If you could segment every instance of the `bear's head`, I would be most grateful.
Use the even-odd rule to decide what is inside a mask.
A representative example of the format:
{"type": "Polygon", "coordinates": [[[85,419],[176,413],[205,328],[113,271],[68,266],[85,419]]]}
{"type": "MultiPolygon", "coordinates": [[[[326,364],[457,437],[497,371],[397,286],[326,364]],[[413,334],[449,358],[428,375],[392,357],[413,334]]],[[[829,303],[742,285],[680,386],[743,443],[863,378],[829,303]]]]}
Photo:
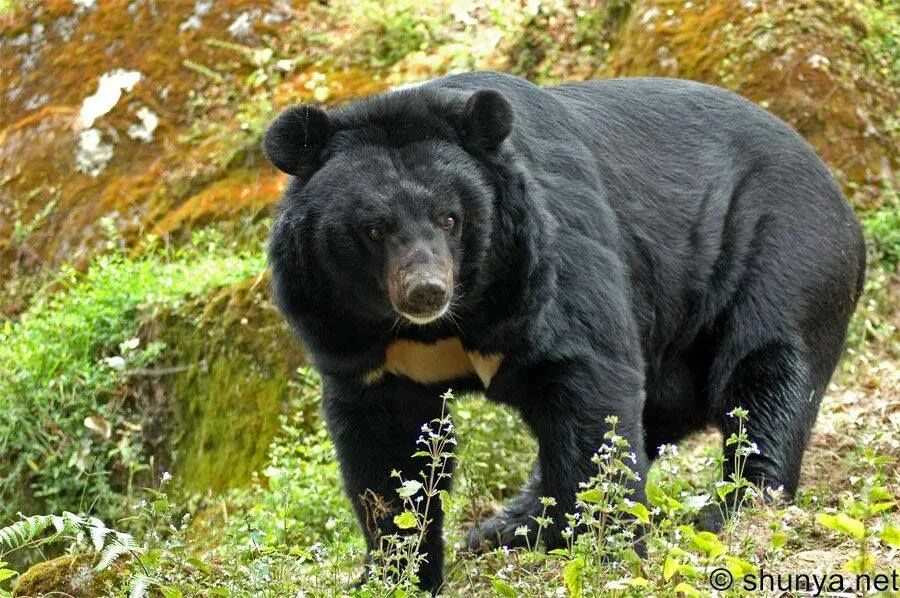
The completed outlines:
{"type": "Polygon", "coordinates": [[[496,191],[488,163],[496,159],[512,129],[513,113],[510,103],[497,91],[483,90],[470,93],[422,87],[391,92],[329,112],[308,104],[289,108],[274,120],[264,138],[265,153],[276,167],[294,177],[286,189],[269,247],[276,290],[282,301],[340,303],[349,312],[368,320],[393,321],[399,316],[416,324],[427,324],[443,317],[462,301],[488,251],[496,191]]]}

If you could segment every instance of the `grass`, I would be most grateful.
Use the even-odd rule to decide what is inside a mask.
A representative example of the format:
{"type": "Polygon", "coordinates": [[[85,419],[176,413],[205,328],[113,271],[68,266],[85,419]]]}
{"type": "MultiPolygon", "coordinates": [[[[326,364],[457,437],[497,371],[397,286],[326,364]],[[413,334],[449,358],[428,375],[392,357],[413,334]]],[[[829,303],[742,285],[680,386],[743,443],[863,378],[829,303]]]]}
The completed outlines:
{"type": "Polygon", "coordinates": [[[165,349],[158,343],[143,347],[134,335],[140,319],[161,308],[174,306],[189,296],[241,280],[260,271],[265,263],[261,255],[231,254],[202,235],[184,249],[172,250],[151,247],[138,258],[129,258],[112,237],[108,252],[96,258],[85,273],[66,267],[33,300],[17,322],[7,321],[0,330],[0,449],[0,494],[3,498],[0,516],[4,521],[20,510],[27,513],[73,509],[105,517],[122,512],[133,498],[135,477],[151,466],[143,449],[141,415],[121,390],[130,376],[148,365],[165,349]]]}
{"type": "MultiPolygon", "coordinates": [[[[597,474],[578,496],[582,512],[591,514],[589,530],[565,549],[546,554],[539,550],[497,551],[478,557],[460,551],[465,522],[471,521],[471,502],[460,491],[449,502],[448,527],[449,541],[447,595],[544,596],[549,588],[564,588],[567,596],[708,594],[710,572],[723,568],[738,579],[764,571],[792,572],[785,564],[801,546],[827,547],[829,572],[847,575],[885,570],[898,543],[895,494],[897,489],[897,465],[882,453],[884,438],[870,437],[850,455],[852,480],[841,492],[804,493],[802,508],[749,506],[741,517],[720,537],[693,529],[694,515],[715,496],[733,497],[733,486],[711,484],[722,457],[705,445],[666,447],[650,475],[647,509],[630,502],[622,482],[628,474],[628,444],[612,432],[607,439],[608,449],[597,454],[597,474]],[[644,522],[649,557],[637,560],[630,547],[633,520],[644,522]]],[[[346,590],[362,572],[363,548],[348,502],[342,493],[330,443],[318,415],[309,415],[307,407],[318,398],[319,388],[315,374],[305,369],[297,381],[293,416],[285,416],[279,439],[272,445],[269,464],[251,488],[225,493],[192,516],[163,492],[153,490],[127,523],[143,530],[130,557],[122,557],[118,574],[107,582],[109,595],[124,595],[135,588],[157,587],[165,596],[260,596],[307,595],[400,596],[415,593],[411,575],[391,575],[398,551],[409,550],[403,538],[392,538],[375,564],[387,572],[353,591],[346,590]]],[[[476,445],[514,444],[518,433],[502,410],[474,398],[452,401],[452,412],[469,411],[469,424],[458,418],[460,437],[476,445]],[[487,431],[472,425],[474,417],[491,419],[490,414],[503,425],[487,431]]],[[[398,479],[397,488],[408,496],[409,525],[413,539],[427,527],[427,509],[416,509],[416,495],[427,495],[427,482],[413,485],[398,479]]],[[[467,479],[467,461],[488,458],[488,453],[462,446],[456,452],[463,462],[457,485],[497,501],[503,494],[467,479]]],[[[90,538],[73,535],[71,550],[90,551],[90,538]]],[[[733,440],[746,456],[751,449],[745,431],[737,433],[733,440]]],[[[733,414],[752,428],[752,414],[741,412],[733,414]]],[[[530,461],[531,453],[524,449],[512,463],[530,461]]],[[[421,460],[426,475],[434,456],[421,460]]]]}
{"type": "MultiPolygon", "coordinates": [[[[27,539],[0,530],[0,562],[0,575],[8,584],[37,552],[83,554],[99,549],[117,551],[116,537],[134,539],[104,570],[92,574],[108,596],[159,592],[166,596],[345,595],[363,570],[364,548],[318,408],[321,386],[313,370],[302,368],[288,384],[289,405],[265,463],[249,486],[198,497],[171,491],[168,474],[161,480],[135,429],[142,412],[124,398],[131,371],[149,367],[167,354],[167,346],[142,346],[134,334],[143,319],[162,309],[171,310],[218,287],[241,282],[264,267],[261,255],[224,245],[218,232],[197,233],[183,249],[161,249],[150,239],[144,253],[130,257],[111,232],[107,249],[84,273],[65,268],[36,297],[18,321],[5,323],[0,337],[0,405],[3,454],[13,456],[2,463],[7,523],[14,511],[64,514],[62,532],[50,533],[53,520],[40,514],[16,524],[29,532],[27,539]],[[105,534],[113,544],[95,546],[91,536],[96,528],[132,535],[105,534]]],[[[544,596],[549,588],[565,588],[567,595],[708,595],[710,572],[722,567],[738,579],[764,571],[805,572],[814,567],[800,558],[815,546],[822,569],[847,576],[887,570],[898,546],[896,497],[900,492],[900,469],[895,459],[900,422],[889,414],[900,385],[891,338],[895,340],[896,225],[888,207],[863,219],[870,243],[871,276],[851,331],[848,356],[828,393],[806,457],[803,482],[795,506],[772,507],[751,502],[721,537],[696,531],[693,523],[699,509],[714,499],[730,500],[744,481],[739,478],[718,485],[722,451],[715,434],[705,434],[665,450],[651,472],[647,509],[630,502],[626,493],[598,491],[625,475],[628,449],[617,436],[609,439],[615,452],[597,462],[597,476],[580,496],[582,512],[593,513],[591,530],[559,552],[503,549],[477,557],[462,550],[467,526],[485,517],[525,481],[536,446],[515,413],[474,396],[453,399],[450,412],[462,443],[453,449],[460,463],[447,509],[447,595],[544,596]],[[638,561],[630,548],[628,517],[646,523],[648,557],[638,561]]],[[[356,597],[414,594],[414,574],[398,567],[410,545],[399,537],[386,544],[374,578],[350,593],[356,597]]],[[[429,518],[411,503],[407,520],[414,533],[424,533],[429,518]]],[[[60,575],[51,560],[21,582],[31,584],[35,575],[60,575]]],[[[737,413],[751,428],[754,415],[737,413]]],[[[747,444],[741,432],[732,441],[747,444]]]]}

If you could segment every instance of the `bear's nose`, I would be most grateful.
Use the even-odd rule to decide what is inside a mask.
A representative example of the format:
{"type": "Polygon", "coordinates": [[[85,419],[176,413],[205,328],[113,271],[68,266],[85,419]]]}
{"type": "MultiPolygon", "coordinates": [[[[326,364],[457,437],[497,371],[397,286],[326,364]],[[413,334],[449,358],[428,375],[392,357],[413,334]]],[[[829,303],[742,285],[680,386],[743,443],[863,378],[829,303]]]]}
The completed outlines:
{"type": "Polygon", "coordinates": [[[411,285],[406,294],[406,303],[414,311],[419,314],[425,314],[433,312],[443,307],[447,300],[447,287],[440,279],[430,279],[411,285]]]}

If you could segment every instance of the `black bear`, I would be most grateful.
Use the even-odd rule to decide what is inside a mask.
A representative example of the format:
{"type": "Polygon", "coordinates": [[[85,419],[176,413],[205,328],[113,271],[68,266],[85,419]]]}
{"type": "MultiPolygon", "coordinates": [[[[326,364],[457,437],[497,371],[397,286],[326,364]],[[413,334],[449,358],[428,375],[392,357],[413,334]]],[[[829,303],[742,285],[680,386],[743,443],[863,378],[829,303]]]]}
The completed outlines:
{"type": "MultiPolygon", "coordinates": [[[[368,514],[362,496],[371,493],[397,503],[395,468],[412,477],[422,466],[412,455],[422,424],[439,415],[443,390],[474,391],[518,409],[540,446],[533,477],[518,498],[471,534],[472,549],[495,543],[515,545],[517,526],[533,527],[541,495],[555,498],[554,525],[542,534],[549,546],[561,545],[562,513],[573,512],[579,484],[597,470],[590,460],[602,443],[608,416],[618,416],[618,431],[636,451],[635,471],[644,479],[656,448],[711,424],[729,435],[736,422],[725,414],[740,405],[750,411],[748,430],[760,453],[750,457],[743,474],[753,482],[795,493],[803,454],[825,387],[840,357],[846,329],[863,283],[866,251],[856,217],[824,164],[798,134],[761,108],[725,90],[693,82],[650,78],[595,81],[542,88],[514,76],[486,72],[448,76],[369,98],[329,112],[307,105],[289,108],[273,122],[264,139],[266,155],[291,178],[273,226],[269,252],[276,303],[304,343],[324,381],[324,412],[347,489],[372,550],[379,534],[396,532],[390,511],[368,514]]],[[[433,591],[442,585],[442,515],[437,508],[422,548],[427,561],[419,573],[422,586],[433,591]]],[[[642,483],[634,483],[633,499],[645,500],[642,483]]]]}

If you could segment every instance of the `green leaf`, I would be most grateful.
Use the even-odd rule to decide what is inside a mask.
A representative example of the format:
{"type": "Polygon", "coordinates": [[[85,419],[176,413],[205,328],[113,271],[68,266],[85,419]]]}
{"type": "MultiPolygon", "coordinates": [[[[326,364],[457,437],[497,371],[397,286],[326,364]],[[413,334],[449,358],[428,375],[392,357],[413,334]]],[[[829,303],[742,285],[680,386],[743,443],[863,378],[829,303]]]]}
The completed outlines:
{"type": "Polygon", "coordinates": [[[677,528],[682,535],[687,539],[692,539],[697,533],[693,526],[689,525],[681,524],[677,528]]]}
{"type": "Polygon", "coordinates": [[[645,486],[645,490],[648,501],[652,504],[668,511],[684,510],[682,503],[669,496],[654,482],[648,481],[645,486]]]}
{"type": "Polygon", "coordinates": [[[7,580],[19,574],[15,571],[8,569],[0,569],[0,581],[7,580]]]}
{"type": "Polygon", "coordinates": [[[666,559],[664,564],[663,571],[663,576],[665,581],[669,581],[674,575],[678,569],[678,564],[672,555],[668,555],[666,559]]]}
{"type": "Polygon", "coordinates": [[[577,496],[578,500],[590,504],[602,504],[604,501],[604,493],[598,488],[591,488],[581,492],[577,496]]]}
{"type": "Polygon", "coordinates": [[[895,547],[900,547],[900,528],[891,526],[886,526],[879,535],[880,539],[884,542],[895,547]]]}
{"type": "Polygon", "coordinates": [[[878,486],[874,487],[870,490],[869,498],[871,502],[889,501],[893,501],[894,499],[893,495],[887,490],[883,487],[878,486]]]}
{"type": "Polygon", "coordinates": [[[439,498],[441,502],[441,509],[444,514],[449,514],[452,508],[453,503],[452,498],[450,494],[447,490],[440,490],[438,494],[439,498]]]}
{"type": "Polygon", "coordinates": [[[514,588],[504,580],[498,578],[494,578],[492,584],[493,589],[496,594],[505,598],[517,598],[518,594],[514,588]]]}
{"type": "Polygon", "coordinates": [[[716,492],[719,497],[723,501],[725,501],[728,495],[732,493],[737,487],[736,483],[730,482],[725,482],[720,484],[716,488],[716,492]]]}
{"type": "Polygon", "coordinates": [[[844,513],[839,513],[835,515],[821,513],[816,515],[816,519],[819,524],[829,529],[843,533],[860,541],[865,535],[865,527],[862,522],[849,516],[844,513]]]}
{"type": "Polygon", "coordinates": [[[674,589],[675,594],[682,594],[687,597],[697,597],[701,596],[700,592],[695,588],[691,585],[685,582],[680,582],[674,589]]]}
{"type": "Polygon", "coordinates": [[[777,550],[785,546],[788,540],[787,534],[781,532],[777,532],[772,534],[770,541],[773,550],[777,550]]]}
{"type": "Polygon", "coordinates": [[[694,579],[701,577],[700,571],[693,565],[689,563],[678,564],[678,572],[682,575],[689,578],[694,579]]]}
{"type": "Polygon", "coordinates": [[[141,560],[145,567],[149,569],[155,569],[163,558],[163,549],[159,548],[150,548],[143,556],[141,560]]]}
{"type": "Polygon", "coordinates": [[[741,579],[747,575],[753,574],[757,573],[757,569],[752,563],[736,557],[730,556],[726,556],[725,559],[726,567],[735,579],[741,579]]]}
{"type": "Polygon", "coordinates": [[[416,527],[418,522],[416,515],[411,511],[407,510],[393,518],[394,524],[400,529],[411,529],[416,527]]]}
{"type": "Polygon", "coordinates": [[[563,578],[565,586],[569,593],[574,598],[582,598],[584,581],[583,571],[585,564],[583,558],[579,556],[567,562],[563,569],[563,578]]]}
{"type": "Polygon", "coordinates": [[[645,505],[637,503],[622,510],[630,514],[637,518],[641,523],[650,524],[650,517],[649,512],[645,505]]]}
{"type": "Polygon", "coordinates": [[[181,590],[174,586],[160,586],[160,590],[165,598],[183,598],[183,594],[181,590]]]}
{"type": "MultiPolygon", "coordinates": [[[[690,553],[683,549],[677,546],[670,547],[669,554],[673,557],[679,557],[688,558],[690,557],[690,553]]],[[[685,537],[689,537],[688,538],[693,536],[693,532],[689,535],[685,537]]]]}
{"type": "Polygon", "coordinates": [[[714,558],[724,553],[726,550],[725,546],[721,543],[716,535],[710,532],[705,531],[699,532],[692,538],[694,545],[711,558],[714,558]]]}
{"type": "Polygon", "coordinates": [[[878,502],[869,506],[869,515],[874,515],[886,511],[890,509],[896,505],[895,501],[891,500],[891,501],[878,502]]]}
{"type": "Polygon", "coordinates": [[[418,492],[422,488],[422,484],[415,480],[410,480],[403,482],[402,486],[397,491],[401,498],[410,498],[418,492]]]}
{"type": "Polygon", "coordinates": [[[875,558],[870,554],[863,555],[860,555],[846,562],[843,568],[847,571],[859,575],[872,571],[875,565],[875,558]]]}
{"type": "Polygon", "coordinates": [[[201,571],[208,574],[210,571],[210,567],[205,562],[200,559],[196,557],[187,557],[186,562],[201,571]]]}

